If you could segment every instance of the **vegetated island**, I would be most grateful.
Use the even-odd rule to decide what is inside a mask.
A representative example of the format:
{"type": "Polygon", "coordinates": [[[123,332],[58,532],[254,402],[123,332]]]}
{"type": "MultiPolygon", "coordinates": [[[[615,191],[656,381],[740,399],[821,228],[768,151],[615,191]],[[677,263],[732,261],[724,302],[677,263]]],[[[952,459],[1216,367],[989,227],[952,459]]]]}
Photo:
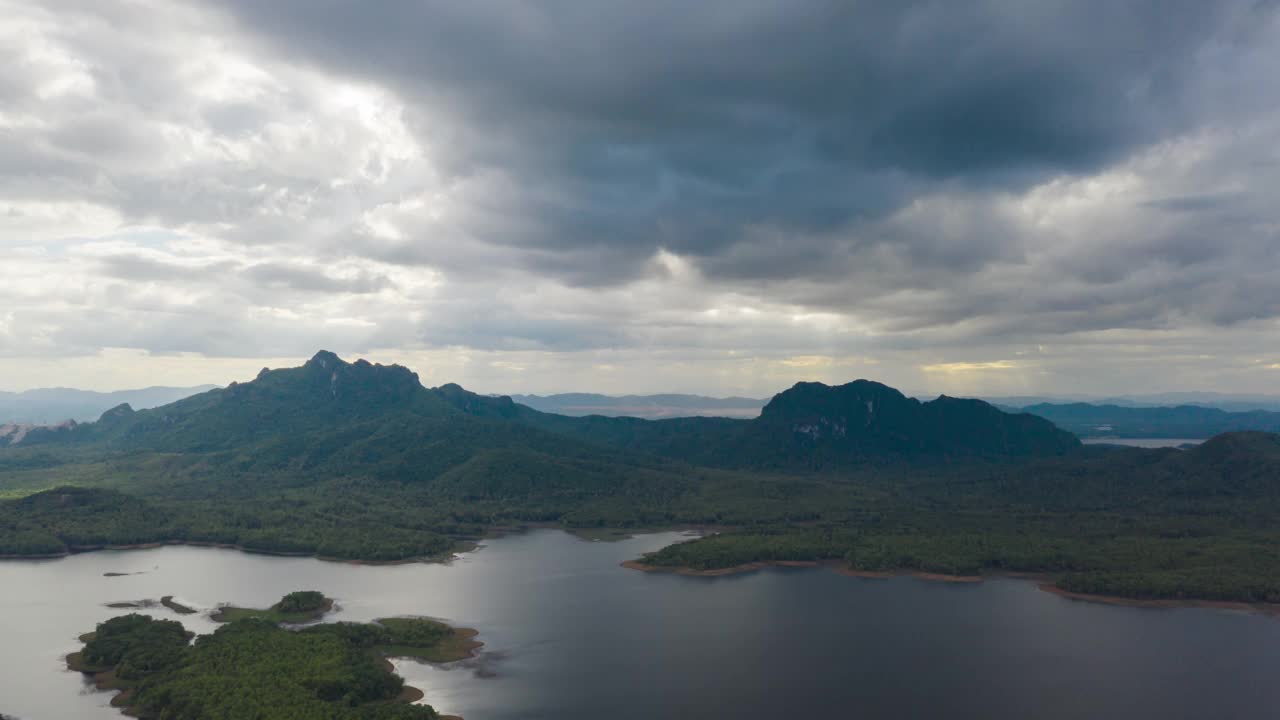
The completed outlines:
{"type": "Polygon", "coordinates": [[[213,621],[223,623],[249,618],[260,619],[275,623],[298,624],[316,621],[334,608],[334,601],[317,591],[295,591],[286,595],[277,603],[266,609],[256,609],[222,606],[216,609],[210,616],[213,621]]]}
{"type": "Polygon", "coordinates": [[[229,621],[210,634],[196,637],[176,621],[131,614],[111,618],[80,638],[84,648],[66,657],[68,668],[93,676],[97,688],[120,691],[111,704],[136,717],[187,720],[210,717],[253,717],[262,720],[288,720],[301,717],[323,720],[437,720],[444,717],[427,705],[416,704],[424,695],[395,674],[388,657],[411,657],[433,662],[449,662],[469,658],[482,643],[475,640],[475,631],[421,618],[392,618],[366,623],[336,622],[290,630],[264,617],[249,616],[229,621]]]}
{"type": "Polygon", "coordinates": [[[162,596],[160,600],[160,604],[179,614],[184,615],[194,614],[198,612],[196,609],[186,606],[175,601],[172,595],[162,596]]]}
{"type": "Polygon", "coordinates": [[[148,609],[160,605],[165,607],[180,615],[196,614],[198,610],[189,607],[175,601],[172,595],[162,596],[158,602],[151,599],[145,599],[133,601],[120,601],[105,603],[106,607],[114,609],[148,609]]]}

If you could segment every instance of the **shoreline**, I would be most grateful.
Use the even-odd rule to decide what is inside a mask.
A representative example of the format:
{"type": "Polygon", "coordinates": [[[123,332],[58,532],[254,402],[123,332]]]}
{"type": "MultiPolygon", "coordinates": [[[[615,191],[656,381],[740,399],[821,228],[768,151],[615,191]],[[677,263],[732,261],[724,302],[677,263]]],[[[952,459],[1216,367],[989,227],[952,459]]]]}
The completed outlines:
{"type": "Polygon", "coordinates": [[[890,579],[898,577],[911,577],[927,581],[955,584],[979,584],[989,579],[1013,579],[1034,582],[1039,591],[1074,601],[1119,606],[1153,609],[1213,609],[1252,612],[1280,618],[1280,604],[1186,598],[1146,599],[1084,593],[1066,590],[1056,585],[1052,574],[1020,571],[996,572],[980,575],[955,575],[914,570],[866,571],[847,568],[839,561],[759,561],[723,568],[700,570],[691,568],[648,565],[638,560],[620,562],[621,567],[642,572],[675,574],[690,577],[721,577],[749,573],[773,567],[810,568],[826,568],[842,576],[866,579],[890,579]]]}
{"type": "Polygon", "coordinates": [[[260,617],[264,619],[272,619],[268,616],[276,616],[275,622],[280,625],[303,625],[315,623],[321,619],[327,614],[334,612],[337,607],[334,599],[325,597],[321,606],[310,610],[294,612],[287,612],[279,610],[277,604],[265,609],[245,608],[229,605],[219,605],[208,616],[211,621],[221,624],[232,622],[243,617],[260,617]],[[295,620],[285,619],[286,616],[299,618],[295,620]]]}
{"type": "Polygon", "coordinates": [[[1152,609],[1214,609],[1250,612],[1280,617],[1280,604],[1272,603],[1253,603],[1241,601],[1194,599],[1183,599],[1135,598],[1120,596],[1102,595],[1072,591],[1064,589],[1051,582],[1038,583],[1038,590],[1073,601],[1129,607],[1152,609]]]}
{"type": "MultiPolygon", "coordinates": [[[[867,579],[886,579],[905,576],[935,582],[975,584],[990,578],[1008,578],[1036,581],[1039,590],[1071,600],[1094,603],[1158,609],[1187,608],[1242,610],[1280,617],[1280,604],[1186,598],[1145,599],[1074,592],[1059,587],[1054,583],[1055,575],[1041,572],[1005,571],[976,575],[955,575],[914,570],[868,571],[851,569],[838,560],[774,561],[758,561],[722,568],[702,570],[686,567],[648,565],[636,559],[620,562],[621,567],[642,572],[675,574],[690,577],[722,577],[753,572],[771,567],[810,568],[825,567],[845,576],[867,579]]],[[[232,544],[197,541],[164,541],[125,545],[73,546],[61,554],[0,555],[0,562],[7,560],[52,560],[91,552],[141,550],[172,546],[206,547],[279,557],[301,557],[352,565],[387,566],[420,563],[449,564],[461,554],[479,549],[479,544],[473,541],[458,541],[459,548],[443,556],[430,556],[387,561],[332,558],[311,553],[259,550],[232,544]]],[[[482,537],[488,539],[540,529],[557,529],[576,537],[575,529],[547,522],[492,527],[482,537]]],[[[708,532],[707,526],[670,526],[656,531],[683,531],[708,532]]],[[[616,528],[612,530],[631,536],[655,532],[652,528],[616,528]]]]}
{"type": "MultiPolygon", "coordinates": [[[[80,650],[65,655],[64,660],[67,670],[79,673],[89,678],[93,684],[96,691],[114,693],[108,702],[110,706],[118,710],[123,714],[131,717],[135,715],[129,711],[128,703],[133,691],[131,687],[123,687],[117,684],[113,668],[104,669],[94,666],[85,666],[80,650]]],[[[87,633],[81,636],[82,641],[93,633],[87,633]]]]}
{"type": "Polygon", "coordinates": [[[458,541],[458,548],[442,555],[422,556],[393,560],[367,560],[338,558],[305,552],[276,551],[252,548],[234,544],[203,541],[179,540],[167,540],[156,542],[114,545],[69,546],[65,552],[50,554],[0,554],[0,562],[11,560],[54,560],[101,551],[123,551],[155,549],[172,546],[197,547],[234,550],[246,553],[278,557],[313,558],[321,561],[355,565],[386,566],[418,563],[447,563],[456,558],[458,554],[474,550],[477,546],[474,542],[458,541]]]}
{"type": "Polygon", "coordinates": [[[881,571],[868,571],[852,569],[844,566],[840,561],[831,560],[791,561],[758,561],[722,568],[703,570],[686,567],[649,565],[637,560],[630,560],[619,563],[622,567],[643,572],[660,573],[668,573],[692,577],[721,577],[753,572],[772,567],[797,568],[813,568],[824,567],[842,575],[867,579],[889,579],[895,577],[913,577],[931,581],[953,583],[980,583],[986,578],[979,575],[954,575],[913,570],[881,571]]]}
{"type": "MultiPolygon", "coordinates": [[[[122,685],[117,682],[114,669],[84,664],[82,649],[62,656],[67,670],[89,677],[96,691],[114,693],[109,701],[109,705],[128,717],[136,717],[135,710],[129,703],[134,691],[132,685],[122,685]]],[[[447,659],[435,661],[411,655],[387,654],[374,650],[386,672],[400,676],[392,660],[400,660],[437,665],[449,664],[475,658],[485,643],[476,639],[480,634],[478,629],[466,627],[457,627],[444,623],[450,630],[451,637],[458,644],[453,648],[455,653],[447,659]]],[[[404,683],[398,696],[389,701],[393,703],[416,704],[426,699],[426,693],[421,689],[404,683]]],[[[86,632],[77,638],[82,645],[93,639],[97,632],[86,632]]],[[[465,720],[461,715],[441,714],[439,720],[465,720]]],[[[327,599],[326,612],[332,611],[335,605],[332,599],[327,599]]]]}
{"type": "Polygon", "coordinates": [[[692,577],[721,577],[748,573],[772,567],[809,568],[823,567],[825,563],[821,561],[759,561],[722,568],[718,568],[703,570],[680,566],[661,566],[649,565],[637,560],[629,560],[619,563],[622,567],[633,570],[650,573],[664,573],[692,577]]]}
{"type": "Polygon", "coordinates": [[[957,584],[975,584],[984,582],[987,576],[979,575],[960,575],[912,570],[886,571],[869,571],[840,567],[831,568],[837,573],[846,576],[867,579],[890,579],[896,577],[912,577],[927,581],[957,584]]]}
{"type": "MultiPolygon", "coordinates": [[[[434,665],[447,664],[475,658],[485,643],[474,639],[479,635],[478,629],[449,626],[454,636],[464,642],[460,649],[460,656],[441,661],[432,661],[409,655],[379,654],[384,668],[389,672],[399,675],[393,660],[409,661],[434,665]]],[[[405,684],[395,702],[414,704],[426,700],[424,690],[405,684]]],[[[439,720],[464,720],[462,716],[441,714],[439,720]]]]}
{"type": "Polygon", "coordinates": [[[628,539],[639,535],[666,532],[696,532],[702,534],[719,531],[715,526],[695,525],[684,525],[625,528],[575,528],[551,522],[529,522],[511,525],[499,525],[488,528],[479,536],[455,536],[455,547],[447,552],[435,555],[417,556],[392,560],[375,560],[351,558],[340,558],[308,552],[279,551],[253,548],[232,543],[192,540],[166,540],[142,543],[67,546],[67,550],[58,553],[0,554],[0,562],[11,560],[55,560],[100,551],[121,551],[154,549],[171,546],[199,547],[236,550],[241,552],[270,556],[312,558],[322,561],[354,565],[391,566],[418,563],[435,563],[446,564],[453,561],[461,554],[476,551],[481,545],[481,541],[546,529],[563,531],[579,539],[585,539],[579,534],[602,530],[619,534],[618,540],[628,539]]]}

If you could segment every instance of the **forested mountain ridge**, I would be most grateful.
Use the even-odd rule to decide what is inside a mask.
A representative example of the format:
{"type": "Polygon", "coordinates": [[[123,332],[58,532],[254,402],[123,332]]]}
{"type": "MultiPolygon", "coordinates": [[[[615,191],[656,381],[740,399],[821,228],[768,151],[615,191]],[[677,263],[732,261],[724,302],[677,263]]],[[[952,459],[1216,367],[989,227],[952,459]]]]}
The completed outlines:
{"type": "Polygon", "coordinates": [[[394,420],[403,425],[466,423],[476,419],[491,421],[482,428],[495,437],[541,430],[597,445],[714,467],[779,470],[831,469],[873,461],[914,461],[953,457],[1004,458],[1063,454],[1079,446],[1076,438],[1035,416],[1005,413],[982,401],[942,397],[924,404],[880,383],[861,380],[833,387],[818,383],[800,383],[770,400],[758,418],[747,420],[694,417],[656,421],[595,416],[571,417],[539,412],[504,397],[480,396],[451,383],[427,390],[407,367],[375,365],[361,359],[350,364],[323,350],[301,367],[262,371],[252,382],[236,383],[151,410],[133,411],[127,404],[108,411],[95,423],[32,430],[22,441],[27,446],[50,443],[101,444],[109,447],[174,452],[227,450],[270,439],[341,430],[344,436],[394,420]]]}
{"type": "Polygon", "coordinates": [[[1004,413],[986,403],[943,397],[923,403],[865,379],[836,387],[804,382],[776,396],[757,419],[568,417],[538,412],[506,398],[478,395],[453,384],[427,389],[405,368],[344,361],[322,351],[301,367],[262,371],[256,379],[149,410],[111,409],[96,423],[32,432],[14,447],[0,449],[0,498],[0,542],[0,555],[56,555],[108,546],[162,542],[219,543],[255,550],[368,560],[395,560],[438,555],[495,529],[539,521],[574,527],[716,526],[728,532],[654,556],[653,563],[713,568],[745,562],[799,559],[841,560],[862,569],[909,568],[948,572],[1015,570],[1072,574],[1074,587],[1142,595],[1280,599],[1280,436],[1255,433],[1226,434],[1192,451],[1091,449],[1039,417],[1004,413]]]}
{"type": "Polygon", "coordinates": [[[835,388],[819,383],[800,383],[771,399],[754,425],[757,440],[790,432],[800,451],[828,448],[830,452],[855,457],[882,454],[904,457],[919,454],[958,456],[1026,456],[1057,455],[1079,448],[1078,440],[1049,422],[1031,415],[1005,413],[983,401],[944,396],[922,403],[878,382],[858,380],[835,388]]]}
{"type": "Polygon", "coordinates": [[[212,390],[149,410],[136,411],[124,404],[105,412],[98,422],[80,424],[73,427],[40,429],[29,432],[23,445],[50,443],[102,443],[113,447],[196,452],[224,449],[283,435],[293,435],[400,415],[438,417],[453,412],[451,406],[423,389],[416,375],[404,367],[375,365],[363,360],[347,363],[328,351],[321,351],[300,367],[274,370],[263,369],[254,380],[212,390]]]}
{"type": "Polygon", "coordinates": [[[1034,415],[1005,413],[983,401],[942,397],[922,403],[878,382],[858,380],[839,386],[801,382],[771,399],[758,418],[747,420],[712,417],[694,417],[652,420],[624,417],[568,417],[534,411],[504,398],[485,398],[451,385],[447,397],[460,409],[475,415],[505,417],[587,440],[713,467],[772,470],[828,470],[874,462],[930,461],[952,458],[1011,458],[1062,455],[1080,447],[1077,438],[1034,415]]]}

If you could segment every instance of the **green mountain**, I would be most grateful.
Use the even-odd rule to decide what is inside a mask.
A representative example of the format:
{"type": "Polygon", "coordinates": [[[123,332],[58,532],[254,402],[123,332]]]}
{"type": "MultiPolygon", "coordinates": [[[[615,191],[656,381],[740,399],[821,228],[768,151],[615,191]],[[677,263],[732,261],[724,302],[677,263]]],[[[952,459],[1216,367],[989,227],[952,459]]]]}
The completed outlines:
{"type": "Polygon", "coordinates": [[[860,380],[832,388],[820,383],[801,383],[773,398],[752,425],[747,447],[765,443],[793,458],[826,457],[834,462],[853,461],[867,457],[909,458],[916,456],[963,457],[1021,457],[1059,455],[1079,448],[1079,440],[1042,419],[1028,414],[1007,414],[982,401],[942,397],[922,403],[878,382],[860,380]]]}
{"type": "Polygon", "coordinates": [[[134,411],[127,403],[105,412],[97,423],[30,431],[22,444],[61,443],[99,443],[115,448],[147,449],[171,452],[199,452],[235,448],[269,439],[383,421],[400,417],[439,417],[450,414],[453,409],[437,396],[423,389],[416,375],[404,367],[375,365],[362,360],[347,364],[332,353],[322,350],[301,367],[261,371],[253,381],[215,389],[149,410],[134,411]]]}
{"type": "Polygon", "coordinates": [[[693,417],[658,421],[594,416],[578,418],[539,412],[504,397],[480,396],[452,383],[428,390],[407,368],[345,361],[323,350],[301,367],[263,371],[252,381],[215,389],[158,408],[136,411],[124,404],[105,412],[98,422],[28,431],[21,445],[93,445],[116,450],[146,450],[169,453],[205,453],[256,448],[255,462],[299,463],[310,469],[392,466],[414,478],[440,472],[482,449],[529,450],[572,456],[602,452],[659,456],[712,467],[794,470],[839,468],[871,461],[917,461],[950,458],[1012,458],[1063,454],[1079,446],[1072,436],[1031,415],[1005,413],[981,401],[942,397],[924,404],[882,384],[861,380],[837,387],[803,382],[771,399],[758,418],[747,420],[693,417]]]}
{"type": "Polygon", "coordinates": [[[1081,447],[1076,437],[1033,415],[1005,413],[980,400],[963,400],[944,396],[922,403],[882,384],[862,379],[834,387],[819,383],[799,383],[770,400],[757,419],[745,420],[711,417],[692,417],[653,421],[627,417],[568,417],[534,411],[504,398],[485,398],[450,385],[440,389],[454,406],[470,414],[511,419],[581,439],[711,467],[793,471],[850,468],[872,463],[931,462],[959,459],[1006,459],[1061,455],[1081,447]]]}
{"type": "Polygon", "coordinates": [[[717,526],[727,532],[657,553],[650,563],[711,569],[769,560],[837,560],[859,569],[918,569],[938,572],[1035,571],[1061,574],[1071,588],[1138,596],[1280,599],[1280,435],[1227,433],[1191,451],[1088,448],[1041,417],[1003,412],[985,402],[944,397],[921,403],[879,383],[861,380],[837,387],[803,382],[771,399],[757,419],[569,417],[540,412],[506,398],[478,395],[453,384],[426,389],[407,368],[345,361],[323,351],[300,367],[263,371],[255,379],[151,409],[113,408],[92,424],[30,430],[15,445],[0,449],[0,499],[0,543],[0,555],[52,555],[122,544],[186,542],[228,544],[252,550],[371,560],[433,557],[497,529],[537,522],[582,527],[717,526]]]}

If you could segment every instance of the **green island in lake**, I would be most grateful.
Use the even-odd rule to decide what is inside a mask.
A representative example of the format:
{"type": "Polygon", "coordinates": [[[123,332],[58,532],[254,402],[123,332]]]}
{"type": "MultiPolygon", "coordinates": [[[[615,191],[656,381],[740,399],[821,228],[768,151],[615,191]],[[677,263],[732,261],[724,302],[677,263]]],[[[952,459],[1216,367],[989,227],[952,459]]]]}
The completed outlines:
{"type": "Polygon", "coordinates": [[[423,695],[393,672],[389,657],[410,657],[431,662],[450,662],[471,657],[480,645],[473,631],[422,618],[387,618],[368,623],[339,622],[314,624],[301,629],[281,627],[299,614],[332,608],[332,600],[315,591],[292,592],[267,611],[245,610],[208,635],[195,636],[177,622],[133,613],[111,618],[81,637],[83,648],[67,657],[68,668],[92,675],[99,689],[120,691],[111,704],[136,717],[175,720],[251,717],[268,720],[432,720],[443,717],[429,706],[415,704],[423,695]]]}
{"type": "Polygon", "coordinates": [[[229,622],[241,619],[254,618],[277,623],[298,624],[317,620],[334,607],[333,600],[316,591],[294,591],[285,596],[277,603],[266,609],[239,608],[232,606],[221,606],[210,617],[216,622],[229,622]]]}

